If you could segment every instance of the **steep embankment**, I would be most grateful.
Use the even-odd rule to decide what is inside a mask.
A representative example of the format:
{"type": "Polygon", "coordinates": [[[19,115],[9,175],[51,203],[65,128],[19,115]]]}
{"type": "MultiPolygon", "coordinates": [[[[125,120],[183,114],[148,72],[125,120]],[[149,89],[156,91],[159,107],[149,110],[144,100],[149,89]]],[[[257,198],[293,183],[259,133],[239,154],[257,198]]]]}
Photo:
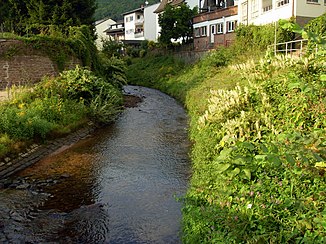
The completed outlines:
{"type": "Polygon", "coordinates": [[[218,51],[191,67],[185,67],[171,58],[150,57],[135,61],[128,69],[131,83],[145,85],[160,89],[183,101],[190,115],[190,136],[194,143],[192,151],[193,171],[190,188],[184,200],[185,204],[183,211],[183,239],[185,243],[285,243],[289,242],[320,243],[325,242],[326,211],[325,206],[326,196],[325,163],[326,153],[325,134],[326,113],[325,109],[326,81],[326,59],[323,53],[312,57],[291,59],[280,57],[272,57],[223,67],[222,56],[218,51]]]}
{"type": "Polygon", "coordinates": [[[98,123],[109,123],[120,110],[122,102],[121,84],[125,81],[124,68],[124,62],[114,57],[110,58],[99,55],[94,44],[92,35],[88,27],[83,26],[79,27],[72,27],[68,35],[54,36],[37,35],[30,37],[16,37],[16,39],[3,43],[12,44],[1,50],[0,64],[4,62],[5,76],[5,87],[9,84],[11,88],[8,92],[10,100],[0,103],[0,172],[7,169],[10,163],[8,159],[1,162],[3,158],[16,158],[18,152],[25,149],[29,145],[35,142],[41,143],[48,139],[60,137],[86,125],[91,121],[98,123]],[[74,69],[58,73],[70,64],[70,57],[76,57],[85,68],[74,63],[74,69]],[[38,82],[25,88],[11,86],[38,82]],[[56,75],[56,77],[42,77],[46,75],[56,75]],[[42,73],[42,67],[49,71],[42,73]],[[33,77],[28,76],[35,73],[33,77]],[[21,70],[26,72],[19,72],[21,70]]]}

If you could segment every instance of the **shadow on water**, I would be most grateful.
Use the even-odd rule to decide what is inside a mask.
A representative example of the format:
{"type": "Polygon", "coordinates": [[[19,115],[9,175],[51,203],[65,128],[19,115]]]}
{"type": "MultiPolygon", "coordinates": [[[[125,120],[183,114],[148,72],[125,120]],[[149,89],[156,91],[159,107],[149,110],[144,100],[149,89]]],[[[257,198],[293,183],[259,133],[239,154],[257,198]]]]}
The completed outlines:
{"type": "Polygon", "coordinates": [[[186,192],[190,169],[188,156],[189,144],[187,137],[187,118],[184,110],[175,100],[156,90],[141,87],[127,86],[123,88],[126,94],[142,97],[142,102],[136,107],[127,108],[112,126],[98,131],[86,139],[66,149],[51,155],[15,176],[6,189],[0,191],[0,230],[0,242],[28,242],[32,243],[45,242],[74,243],[181,243],[179,238],[181,215],[181,203],[176,201],[176,197],[182,196],[186,192]]]}

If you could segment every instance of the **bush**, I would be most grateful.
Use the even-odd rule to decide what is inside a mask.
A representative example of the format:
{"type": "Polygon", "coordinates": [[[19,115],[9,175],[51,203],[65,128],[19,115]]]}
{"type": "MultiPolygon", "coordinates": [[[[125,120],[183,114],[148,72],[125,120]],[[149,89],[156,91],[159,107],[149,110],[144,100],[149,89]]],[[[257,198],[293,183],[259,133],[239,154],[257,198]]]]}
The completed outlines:
{"type": "Polygon", "coordinates": [[[12,92],[13,96],[10,101],[1,103],[0,110],[0,156],[2,157],[11,150],[11,145],[17,141],[40,140],[44,140],[51,135],[60,135],[63,133],[68,133],[73,130],[84,124],[90,119],[98,123],[107,123],[113,120],[120,109],[122,102],[122,95],[120,90],[113,85],[96,76],[89,70],[79,67],[75,67],[77,69],[63,72],[58,78],[45,78],[31,90],[21,92],[15,91],[12,92]]]}

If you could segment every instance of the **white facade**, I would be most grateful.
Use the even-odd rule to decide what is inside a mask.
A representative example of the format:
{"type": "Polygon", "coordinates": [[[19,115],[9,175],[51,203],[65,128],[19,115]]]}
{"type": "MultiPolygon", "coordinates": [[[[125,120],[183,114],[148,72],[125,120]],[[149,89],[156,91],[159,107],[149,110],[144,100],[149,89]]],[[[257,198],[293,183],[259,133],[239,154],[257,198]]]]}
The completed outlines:
{"type": "Polygon", "coordinates": [[[103,45],[102,40],[107,40],[110,38],[105,32],[111,25],[116,23],[114,20],[110,19],[102,19],[104,20],[97,21],[95,24],[95,29],[97,37],[96,41],[96,45],[98,49],[101,49],[103,45]]]}
{"type": "Polygon", "coordinates": [[[125,34],[125,40],[145,40],[144,35],[144,19],[143,8],[142,8],[131,12],[124,14],[125,34]]]}
{"type": "Polygon", "coordinates": [[[192,10],[194,7],[198,7],[199,5],[199,0],[185,0],[186,3],[192,10]]]}
{"type": "Polygon", "coordinates": [[[298,21],[301,18],[314,18],[319,16],[326,12],[326,0],[239,0],[238,10],[239,18],[239,22],[243,24],[253,24],[260,25],[275,22],[281,19],[289,19],[292,17],[297,18],[298,21]]]}
{"type": "Polygon", "coordinates": [[[159,5],[159,3],[153,5],[147,6],[144,9],[144,37],[146,40],[155,41],[155,43],[158,39],[160,28],[159,30],[158,18],[158,14],[154,13],[154,12],[157,8],[159,5]]]}

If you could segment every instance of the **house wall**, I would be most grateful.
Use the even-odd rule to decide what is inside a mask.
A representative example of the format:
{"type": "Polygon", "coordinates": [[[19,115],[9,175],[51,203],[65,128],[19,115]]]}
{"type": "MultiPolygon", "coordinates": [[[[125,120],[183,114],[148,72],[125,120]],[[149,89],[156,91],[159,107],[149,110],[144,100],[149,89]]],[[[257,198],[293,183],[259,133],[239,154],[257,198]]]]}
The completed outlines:
{"type": "Polygon", "coordinates": [[[237,10],[237,6],[233,6],[225,9],[216,10],[212,12],[207,13],[203,13],[195,17],[193,21],[194,23],[193,27],[195,31],[194,42],[194,48],[196,51],[200,51],[204,50],[213,49],[219,46],[227,46],[231,44],[235,38],[235,32],[228,29],[228,23],[232,22],[236,23],[238,19],[237,10]],[[206,34],[203,36],[200,30],[200,36],[196,35],[196,29],[201,30],[201,28],[206,28],[206,34]],[[223,30],[219,33],[217,30],[217,25],[223,26],[223,30]]]}
{"type": "Polygon", "coordinates": [[[160,3],[148,6],[147,5],[144,9],[144,36],[146,40],[155,41],[157,41],[158,35],[159,34],[158,29],[158,15],[153,12],[158,8],[159,4],[160,3]]]}
{"type": "Polygon", "coordinates": [[[296,3],[296,16],[298,16],[299,23],[300,25],[300,21],[303,25],[306,21],[307,22],[312,18],[318,17],[326,12],[326,4],[325,0],[318,0],[318,3],[307,3],[307,0],[305,0],[298,2],[297,0],[296,3]]]}
{"type": "Polygon", "coordinates": [[[124,15],[125,31],[125,40],[145,40],[143,31],[142,34],[138,33],[136,33],[136,25],[140,26],[141,25],[144,30],[144,25],[143,27],[144,21],[144,16],[142,12],[141,15],[141,20],[137,19],[137,15],[141,14],[139,13],[141,12],[134,12],[129,14],[124,15]]]}
{"type": "Polygon", "coordinates": [[[199,5],[199,0],[187,0],[185,1],[188,6],[192,9],[195,7],[198,7],[199,5]]]}
{"type": "Polygon", "coordinates": [[[280,19],[288,19],[292,17],[293,0],[284,0],[284,3],[289,2],[285,4],[277,7],[277,0],[239,0],[238,7],[239,5],[239,22],[243,24],[249,24],[262,25],[274,22],[280,19]],[[268,6],[270,4],[274,7],[268,11],[264,11],[264,7],[268,6]]]}
{"type": "Polygon", "coordinates": [[[125,30],[125,40],[132,40],[136,37],[134,37],[135,27],[135,17],[136,19],[135,13],[131,13],[124,16],[125,30]],[[134,20],[130,21],[130,19],[131,18],[134,20]]]}
{"type": "Polygon", "coordinates": [[[96,34],[97,34],[96,45],[99,49],[101,49],[103,45],[102,40],[102,38],[107,40],[107,39],[111,38],[103,31],[107,30],[110,26],[111,25],[116,23],[115,21],[111,19],[107,19],[107,20],[101,22],[95,26],[96,34]]]}
{"type": "Polygon", "coordinates": [[[290,19],[293,15],[301,26],[302,25],[306,24],[308,21],[325,13],[326,9],[325,0],[317,0],[320,2],[318,4],[314,3],[307,3],[307,0],[239,0],[239,22],[243,24],[250,24],[261,25],[275,22],[281,19],[290,19]],[[270,5],[273,7],[270,9],[263,9],[268,6],[270,5]]]}

